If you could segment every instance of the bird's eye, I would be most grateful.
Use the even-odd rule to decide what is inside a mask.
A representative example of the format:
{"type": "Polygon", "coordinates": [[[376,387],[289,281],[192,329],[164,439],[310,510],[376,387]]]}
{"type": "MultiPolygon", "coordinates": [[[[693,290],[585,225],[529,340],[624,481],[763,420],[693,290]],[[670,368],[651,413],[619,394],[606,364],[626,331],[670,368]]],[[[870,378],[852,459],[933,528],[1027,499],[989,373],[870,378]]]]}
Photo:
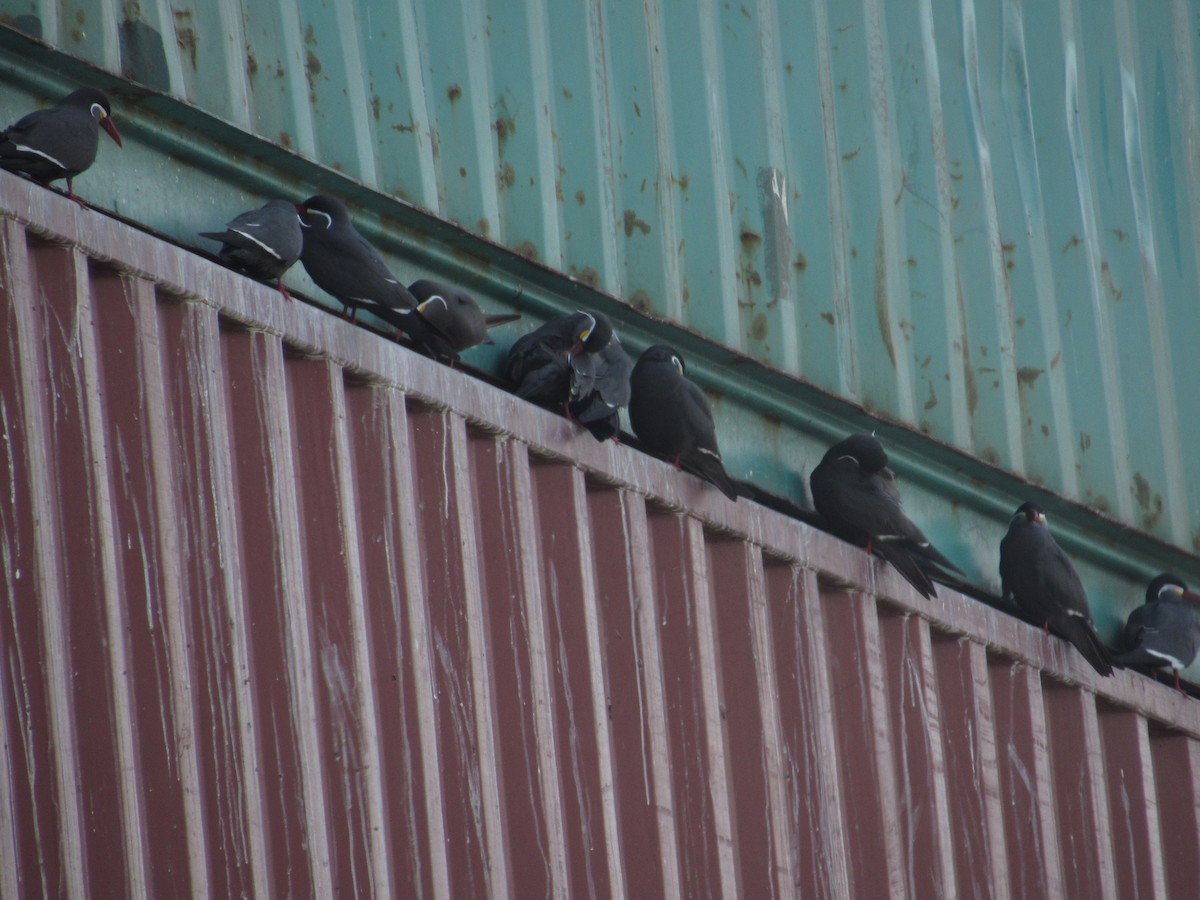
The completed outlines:
{"type": "Polygon", "coordinates": [[[101,120],[107,117],[107,114],[103,107],[98,103],[92,103],[90,112],[93,116],[101,120]]]}

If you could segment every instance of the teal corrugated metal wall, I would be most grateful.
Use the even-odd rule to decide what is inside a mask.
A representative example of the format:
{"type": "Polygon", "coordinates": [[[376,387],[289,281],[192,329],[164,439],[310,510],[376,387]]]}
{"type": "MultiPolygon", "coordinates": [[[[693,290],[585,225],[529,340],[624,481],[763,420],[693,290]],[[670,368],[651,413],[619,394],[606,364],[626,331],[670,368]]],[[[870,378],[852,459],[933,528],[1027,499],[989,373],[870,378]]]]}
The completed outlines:
{"type": "MultiPolygon", "coordinates": [[[[1048,488],[1194,554],[1200,546],[1200,417],[1195,396],[1200,133],[1197,48],[1200,8],[1190,2],[1023,3],[1016,0],[789,2],[472,0],[152,2],[0,0],[4,18],[71,54],[170,94],[267,141],[417,207],[845,400],[1048,488]]],[[[773,436],[761,420],[745,421],[748,390],[721,407],[729,457],[746,473],[773,436]]],[[[195,224],[171,205],[123,197],[132,214],[191,243],[195,224]]],[[[716,348],[695,367],[710,389],[730,380],[716,348]]]]}

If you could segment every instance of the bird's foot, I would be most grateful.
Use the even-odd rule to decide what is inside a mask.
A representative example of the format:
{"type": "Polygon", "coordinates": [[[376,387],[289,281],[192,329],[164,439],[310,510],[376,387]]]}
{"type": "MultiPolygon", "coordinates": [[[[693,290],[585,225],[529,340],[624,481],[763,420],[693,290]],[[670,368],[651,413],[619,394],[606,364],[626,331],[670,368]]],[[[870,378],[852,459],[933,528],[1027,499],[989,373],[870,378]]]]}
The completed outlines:
{"type": "Polygon", "coordinates": [[[88,208],[87,204],[80,198],[74,194],[70,179],[68,179],[68,199],[77,203],[82,210],[87,210],[88,208]]]}
{"type": "Polygon", "coordinates": [[[279,291],[288,302],[293,301],[293,297],[292,297],[283,283],[282,280],[279,280],[277,287],[279,291]]]}
{"type": "Polygon", "coordinates": [[[677,454],[672,461],[672,463],[676,471],[682,471],[682,467],[680,462],[681,454],[677,454]]]}

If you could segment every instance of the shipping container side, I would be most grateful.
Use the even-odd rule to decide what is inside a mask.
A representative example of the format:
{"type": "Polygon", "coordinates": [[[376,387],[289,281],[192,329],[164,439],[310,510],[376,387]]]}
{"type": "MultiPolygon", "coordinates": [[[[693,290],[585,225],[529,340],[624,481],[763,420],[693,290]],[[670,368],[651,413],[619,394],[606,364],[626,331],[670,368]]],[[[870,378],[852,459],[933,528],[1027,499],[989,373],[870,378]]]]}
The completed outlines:
{"type": "Polygon", "coordinates": [[[1164,895],[1190,884],[1197,852],[1199,714],[1194,699],[1130,670],[1103,679],[1065,641],[946,587],[927,600],[882,562],[831,535],[744,499],[732,503],[708,485],[625,445],[598,442],[574,424],[488,384],[100,215],[5,176],[0,320],[8,327],[0,380],[5,603],[0,622],[0,729],[7,738],[0,768],[0,856],[5,894],[238,894],[702,896],[1164,895]]]}
{"type": "MultiPolygon", "coordinates": [[[[342,194],[406,281],[437,272],[480,285],[490,306],[523,308],[536,318],[588,302],[607,304],[643,340],[688,340],[692,371],[741,410],[768,417],[725,449],[731,463],[749,470],[772,425],[763,380],[784,377],[789,423],[805,446],[833,423],[807,428],[804,396],[811,385],[843,403],[836,428],[863,426],[865,412],[895,425],[906,451],[929,452],[922,434],[1193,554],[1200,545],[1200,485],[1186,450],[1200,441],[1200,418],[1190,414],[1185,359],[1200,337],[1200,321],[1192,314],[1200,176],[1192,165],[1200,127],[1194,12],[1186,3],[1022,6],[1004,2],[830,4],[827,0],[743,4],[479,2],[328,5],[314,0],[133,5],[104,0],[52,4],[2,0],[4,124],[88,81],[109,89],[127,139],[122,151],[102,136],[98,162],[78,180],[83,196],[185,243],[271,195],[342,194]],[[548,291],[527,307],[524,285],[502,285],[496,267],[541,281],[548,291]]],[[[778,490],[788,482],[784,464],[758,461],[757,470],[778,490]]],[[[492,367],[500,351],[483,348],[471,358],[492,367]]],[[[960,520],[934,531],[947,536],[964,531],[960,520]]],[[[297,267],[288,283],[313,289],[297,267]]],[[[717,409],[729,432],[740,418],[717,409]]]]}

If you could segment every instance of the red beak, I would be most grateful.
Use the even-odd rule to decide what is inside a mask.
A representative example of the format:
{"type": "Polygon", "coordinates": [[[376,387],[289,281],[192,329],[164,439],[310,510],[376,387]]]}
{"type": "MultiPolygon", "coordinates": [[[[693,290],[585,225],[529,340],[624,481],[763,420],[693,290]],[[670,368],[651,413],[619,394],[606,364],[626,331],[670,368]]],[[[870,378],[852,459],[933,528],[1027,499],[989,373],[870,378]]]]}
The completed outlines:
{"type": "Polygon", "coordinates": [[[111,117],[107,115],[100,119],[100,124],[115,142],[118,146],[123,148],[123,143],[114,123],[112,121],[111,117]]]}
{"type": "Polygon", "coordinates": [[[1200,594],[1190,591],[1185,590],[1182,594],[1183,598],[1195,604],[1200,605],[1200,594]]]}

